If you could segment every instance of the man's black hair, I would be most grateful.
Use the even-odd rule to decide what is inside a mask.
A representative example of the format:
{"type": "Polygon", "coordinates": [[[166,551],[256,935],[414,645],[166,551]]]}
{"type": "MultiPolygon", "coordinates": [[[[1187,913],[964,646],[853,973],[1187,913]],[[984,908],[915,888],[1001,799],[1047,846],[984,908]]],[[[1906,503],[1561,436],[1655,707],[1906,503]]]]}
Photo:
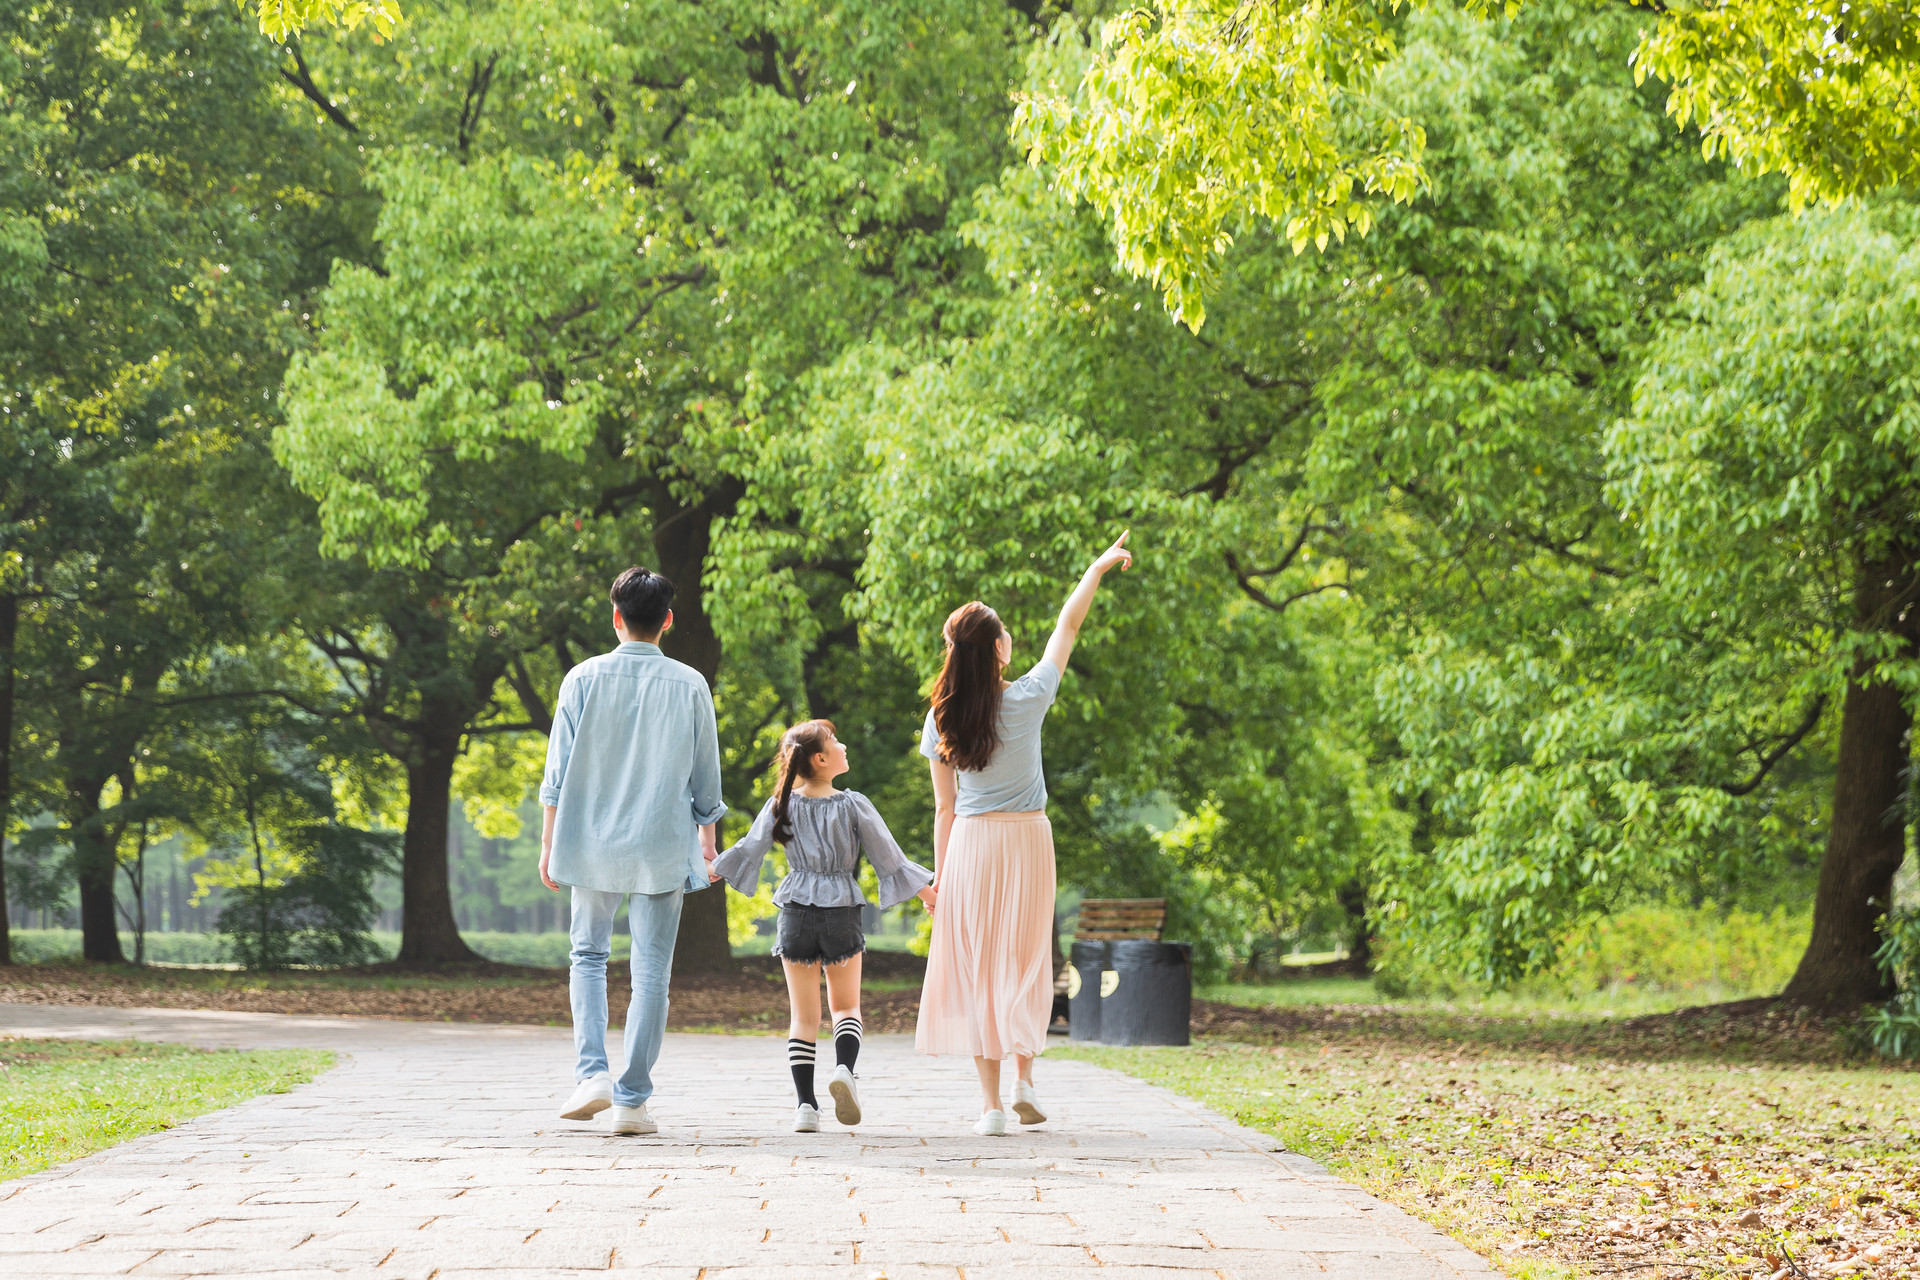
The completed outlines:
{"type": "Polygon", "coordinates": [[[659,632],[666,622],[675,590],[673,585],[665,576],[634,566],[622,572],[614,581],[609,593],[610,600],[619,611],[628,634],[647,637],[659,632]]]}

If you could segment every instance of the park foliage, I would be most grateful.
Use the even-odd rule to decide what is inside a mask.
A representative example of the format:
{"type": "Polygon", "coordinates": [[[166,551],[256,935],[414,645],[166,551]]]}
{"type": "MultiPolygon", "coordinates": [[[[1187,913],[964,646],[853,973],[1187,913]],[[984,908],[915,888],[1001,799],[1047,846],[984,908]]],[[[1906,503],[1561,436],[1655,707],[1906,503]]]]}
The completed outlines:
{"type": "MultiPolygon", "coordinates": [[[[471,959],[450,910],[446,847],[454,802],[485,835],[515,835],[563,673],[608,642],[604,582],[636,560],[680,584],[668,650],[715,683],[730,801],[755,806],[780,728],[809,714],[835,719],[865,789],[911,847],[930,831],[928,784],[913,745],[945,613],[972,596],[997,605],[1028,661],[1089,552],[1128,526],[1141,559],[1102,596],[1049,728],[1049,783],[1063,881],[1091,894],[1168,896],[1173,929],[1214,973],[1302,944],[1336,944],[1442,982],[1506,985],[1549,970],[1594,921],[1640,903],[1814,913],[1794,996],[1849,1005],[1890,995],[1878,931],[1904,850],[1914,690],[1916,234],[1907,125],[1874,104],[1916,74],[1905,10],[1853,7],[1832,40],[1756,72],[1744,61],[1777,5],[1661,12],[1556,0],[1490,13],[1444,5],[1063,10],[971,0],[797,4],[486,0],[428,9],[298,4],[252,15],[210,0],[60,0],[0,6],[0,739],[10,892],[36,906],[75,900],[92,958],[121,956],[115,887],[162,838],[202,850],[251,964],[361,959],[376,871],[404,886],[403,961],[471,959]]],[[[690,899],[678,962],[713,965],[757,909],[718,890],[690,899]]]]}

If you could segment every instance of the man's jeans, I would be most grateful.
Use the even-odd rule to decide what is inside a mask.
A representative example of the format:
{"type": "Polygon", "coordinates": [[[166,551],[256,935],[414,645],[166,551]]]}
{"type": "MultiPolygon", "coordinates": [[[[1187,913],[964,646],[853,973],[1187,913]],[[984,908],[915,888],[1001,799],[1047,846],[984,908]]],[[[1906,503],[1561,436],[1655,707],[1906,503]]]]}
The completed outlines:
{"type": "Polygon", "coordinates": [[[631,946],[632,995],[625,1026],[626,1068],[613,1084],[614,1105],[629,1107],[642,1105],[653,1093],[651,1070],[662,1046],[668,1007],[668,989],[672,958],[684,893],[678,889],[662,894],[624,894],[576,887],[572,888],[570,994],[577,1058],[576,1081],[609,1070],[605,1047],[608,1018],[606,975],[615,913],[623,897],[627,898],[631,946]]]}

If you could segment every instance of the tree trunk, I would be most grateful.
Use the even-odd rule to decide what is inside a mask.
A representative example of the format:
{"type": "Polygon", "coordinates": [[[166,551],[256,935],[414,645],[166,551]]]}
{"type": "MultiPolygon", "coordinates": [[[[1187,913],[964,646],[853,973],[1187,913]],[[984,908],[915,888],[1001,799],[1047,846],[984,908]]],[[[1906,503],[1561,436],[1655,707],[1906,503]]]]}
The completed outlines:
{"type": "MultiPolygon", "coordinates": [[[[704,561],[710,547],[713,520],[732,511],[744,487],[730,478],[691,508],[677,505],[663,487],[656,496],[654,546],[658,570],[675,585],[674,626],[661,641],[663,653],[696,669],[713,687],[723,652],[703,602],[704,561]]],[[[689,895],[683,907],[672,963],[674,973],[727,971],[732,960],[727,931],[726,886],[723,882],[689,895]]]]}
{"type": "Polygon", "coordinates": [[[15,645],[18,615],[18,596],[9,593],[0,596],[0,965],[11,964],[10,917],[6,892],[5,851],[11,816],[11,760],[15,691],[15,645]]]}
{"type": "Polygon", "coordinates": [[[1340,886],[1336,892],[1336,898],[1347,918],[1349,931],[1347,964],[1356,973],[1364,976],[1372,973],[1371,935],[1367,917],[1368,884],[1363,880],[1356,878],[1340,886]]]}
{"type": "Polygon", "coordinates": [[[692,667],[713,686],[722,657],[722,647],[704,607],[703,579],[705,558],[710,549],[713,519],[730,513],[740,497],[741,485],[730,480],[691,508],[674,504],[663,486],[657,498],[653,541],[658,570],[675,585],[674,626],[661,641],[662,650],[669,656],[692,667]]]}
{"type": "MultiPolygon", "coordinates": [[[[1793,1002],[1831,1009],[1849,1009],[1893,994],[1873,957],[1881,942],[1877,926],[1890,904],[1893,878],[1905,856],[1907,781],[1913,716],[1897,686],[1884,681],[1868,684],[1872,666],[1862,663],[1849,683],[1843,706],[1829,835],[1818,880],[1810,942],[1782,997],[1793,1002]]],[[[1912,600],[1913,560],[1905,556],[1895,562],[1865,565],[1855,597],[1856,628],[1897,633],[1902,642],[1899,657],[1912,657],[1920,630],[1920,611],[1912,600]]]]}
{"type": "Polygon", "coordinates": [[[421,963],[472,961],[480,959],[461,938],[451,905],[448,848],[451,781],[458,750],[457,733],[451,742],[422,743],[417,759],[408,764],[408,811],[403,843],[402,937],[397,957],[400,962],[421,963]]]}
{"type": "Polygon", "coordinates": [[[1812,932],[1807,948],[1782,996],[1794,1002],[1829,1008],[1850,1008],[1891,995],[1873,957],[1881,941],[1876,927],[1890,900],[1892,881],[1905,853],[1904,778],[1912,716],[1896,686],[1883,682],[1869,686],[1850,684],[1844,701],[1830,830],[1817,887],[1812,932]]]}
{"type": "Polygon", "coordinates": [[[76,862],[84,958],[93,962],[126,963],[118,935],[114,889],[118,871],[113,840],[100,819],[98,799],[104,783],[96,779],[81,779],[69,781],[71,838],[76,862]]]}

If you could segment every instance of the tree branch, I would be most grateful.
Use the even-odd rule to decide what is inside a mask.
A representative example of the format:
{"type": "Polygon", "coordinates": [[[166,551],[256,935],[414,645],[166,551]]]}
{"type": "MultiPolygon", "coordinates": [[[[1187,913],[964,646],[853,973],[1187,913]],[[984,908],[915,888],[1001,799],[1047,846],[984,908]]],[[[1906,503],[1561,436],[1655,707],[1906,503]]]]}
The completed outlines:
{"type": "Polygon", "coordinates": [[[1738,784],[1719,784],[1719,789],[1733,797],[1745,796],[1756,789],[1776,764],[1792,751],[1818,724],[1829,696],[1824,693],[1814,698],[1800,724],[1784,738],[1774,750],[1762,756],[1757,770],[1748,781],[1738,784]]]}
{"type": "Polygon", "coordinates": [[[285,67],[278,68],[280,75],[295,87],[337,125],[350,133],[357,134],[360,130],[352,121],[316,84],[309,69],[296,45],[289,45],[289,51],[294,59],[295,71],[288,71],[285,67]]]}
{"type": "Polygon", "coordinates": [[[457,147],[463,163],[467,156],[472,134],[483,108],[498,55],[491,54],[483,68],[476,58],[458,121],[456,135],[457,147]]]}
{"type": "Polygon", "coordinates": [[[515,655],[512,661],[508,679],[533,725],[542,732],[550,734],[552,729],[552,713],[538,692],[537,687],[525,665],[523,655],[515,655]]]}

